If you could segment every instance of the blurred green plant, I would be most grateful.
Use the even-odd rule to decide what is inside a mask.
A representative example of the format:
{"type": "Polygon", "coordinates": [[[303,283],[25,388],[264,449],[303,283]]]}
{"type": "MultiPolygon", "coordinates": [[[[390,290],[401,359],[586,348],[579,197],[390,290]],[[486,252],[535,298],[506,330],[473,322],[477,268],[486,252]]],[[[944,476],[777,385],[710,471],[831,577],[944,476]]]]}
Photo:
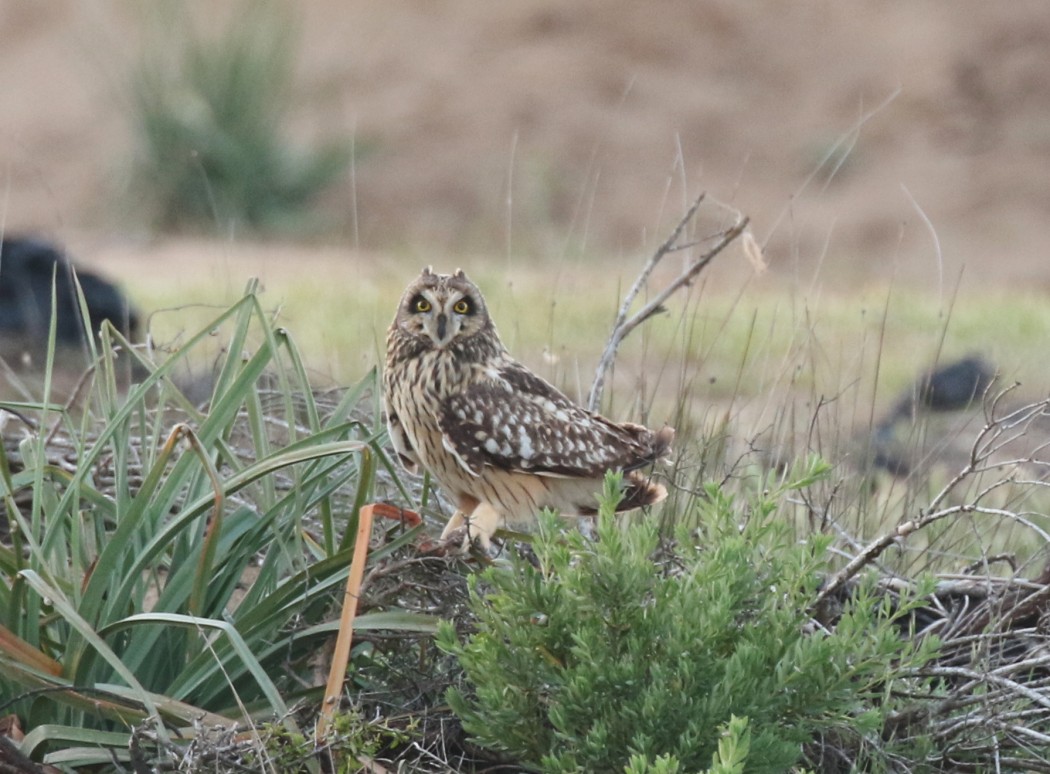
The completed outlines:
{"type": "Polygon", "coordinates": [[[317,224],[308,209],[313,198],[342,174],[353,157],[350,142],[337,141],[314,150],[292,149],[282,134],[284,119],[292,105],[297,29],[292,8],[276,2],[242,2],[219,34],[204,35],[193,23],[186,8],[179,4],[152,7],[156,30],[134,66],[130,81],[132,119],[138,139],[138,152],[133,170],[133,190],[149,203],[154,221],[162,227],[218,227],[225,232],[232,226],[266,230],[301,230],[317,224]]]}
{"type": "Polygon", "coordinates": [[[661,542],[653,520],[617,526],[612,509],[620,493],[614,476],[608,482],[594,542],[561,531],[551,515],[544,516],[534,546],[537,564],[516,558],[510,567],[491,567],[474,580],[470,594],[477,627],[462,640],[449,622],[439,628],[438,645],[459,659],[468,679],[463,688],[449,690],[448,701],[476,742],[548,772],[601,771],[702,771],[712,764],[715,771],[783,772],[804,761],[805,748],[820,735],[877,760],[892,743],[881,738],[897,692],[916,680],[908,676],[937,652],[934,638],[912,641],[900,635],[923,593],[893,601],[861,584],[832,630],[813,630],[807,610],[830,563],[831,539],[817,534],[797,542],[791,528],[775,518],[779,502],[825,473],[825,463],[812,459],[777,488],[756,492],[744,501],[711,484],[691,506],[701,511],[696,531],[680,529],[674,542],[661,542]]]}
{"type": "MultiPolygon", "coordinates": [[[[38,404],[0,404],[26,427],[19,446],[0,450],[0,504],[9,526],[10,543],[0,543],[0,715],[19,714],[28,733],[20,748],[36,760],[74,767],[125,761],[149,739],[157,752],[179,747],[201,727],[247,725],[277,718],[290,734],[301,733],[288,707],[299,699],[320,700],[309,661],[338,626],[330,610],[345,584],[359,506],[373,497],[377,469],[393,470],[384,455],[374,372],[335,400],[323,403],[313,393],[294,342],[260,307],[252,285],[242,300],[216,318],[174,354],[157,362],[106,327],[100,342],[88,338],[94,365],[80,409],[47,401],[52,365],[45,376],[45,400],[38,404]],[[171,377],[180,364],[216,336],[226,341],[205,409],[190,403],[171,377]],[[129,359],[142,380],[120,387],[129,359]]],[[[433,632],[436,623],[427,616],[390,609],[360,614],[354,627],[433,632]]],[[[410,531],[373,552],[377,562],[415,536],[410,531]]]]}

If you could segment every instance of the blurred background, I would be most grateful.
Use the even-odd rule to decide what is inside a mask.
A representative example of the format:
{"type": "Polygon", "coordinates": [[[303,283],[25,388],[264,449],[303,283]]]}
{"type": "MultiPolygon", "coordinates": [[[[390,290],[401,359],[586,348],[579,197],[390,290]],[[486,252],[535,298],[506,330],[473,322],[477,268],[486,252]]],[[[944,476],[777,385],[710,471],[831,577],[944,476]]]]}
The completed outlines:
{"type": "MultiPolygon", "coordinates": [[[[581,353],[564,308],[578,306],[605,331],[620,293],[699,191],[709,193],[698,237],[746,213],[767,264],[763,272],[734,245],[706,275],[704,291],[723,317],[754,326],[755,316],[781,303],[790,309],[789,327],[818,306],[830,308],[833,340],[843,318],[886,333],[890,298],[901,301],[900,368],[888,368],[891,393],[945,347],[988,352],[1006,369],[1033,369],[1033,353],[1050,330],[1041,306],[1050,284],[1050,17],[1039,2],[753,2],[664,0],[656,6],[621,0],[477,2],[473,0],[154,4],[102,0],[8,1],[0,7],[0,158],[3,182],[0,216],[5,235],[33,234],[63,246],[77,263],[119,281],[158,340],[171,340],[239,296],[250,276],[262,279],[264,302],[303,343],[319,376],[344,383],[375,362],[399,291],[425,263],[447,271],[460,265],[483,284],[508,344],[564,367],[563,381],[586,384],[602,338],[581,353]],[[977,310],[957,336],[944,334],[963,305],[977,310]]],[[[731,369],[710,366],[712,382],[731,369]]]]}

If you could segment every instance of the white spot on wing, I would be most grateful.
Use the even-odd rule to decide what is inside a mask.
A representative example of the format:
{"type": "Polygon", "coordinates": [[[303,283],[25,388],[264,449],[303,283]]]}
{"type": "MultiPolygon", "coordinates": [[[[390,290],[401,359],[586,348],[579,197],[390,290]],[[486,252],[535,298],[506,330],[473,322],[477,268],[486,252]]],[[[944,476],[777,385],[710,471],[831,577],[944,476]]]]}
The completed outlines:
{"type": "Polygon", "coordinates": [[[528,461],[534,456],[534,450],[530,439],[524,432],[523,426],[519,435],[519,453],[522,459],[528,461]]]}

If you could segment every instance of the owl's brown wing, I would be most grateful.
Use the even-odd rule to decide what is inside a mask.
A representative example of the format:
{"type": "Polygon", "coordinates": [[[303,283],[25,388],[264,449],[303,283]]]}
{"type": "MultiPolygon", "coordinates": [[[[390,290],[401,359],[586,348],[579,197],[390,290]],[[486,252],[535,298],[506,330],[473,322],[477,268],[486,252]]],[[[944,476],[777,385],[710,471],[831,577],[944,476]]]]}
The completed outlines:
{"type": "Polygon", "coordinates": [[[486,465],[505,470],[566,477],[599,477],[609,470],[632,470],[651,463],[667,451],[671,437],[634,424],[617,424],[577,406],[558,390],[517,363],[512,362],[498,370],[498,376],[475,384],[444,402],[439,421],[444,445],[457,456],[465,468],[476,474],[486,465]]]}

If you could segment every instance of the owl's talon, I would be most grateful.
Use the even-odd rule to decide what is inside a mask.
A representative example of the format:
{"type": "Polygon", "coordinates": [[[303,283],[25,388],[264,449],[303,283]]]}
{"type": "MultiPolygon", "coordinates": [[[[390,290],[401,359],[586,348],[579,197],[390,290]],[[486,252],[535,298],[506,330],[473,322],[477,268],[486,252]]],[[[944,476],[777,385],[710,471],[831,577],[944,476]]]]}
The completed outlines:
{"type": "Polygon", "coordinates": [[[444,553],[451,554],[468,554],[471,544],[468,518],[461,510],[457,510],[448,521],[441,534],[439,541],[444,553]]]}
{"type": "Polygon", "coordinates": [[[491,546],[491,536],[495,533],[496,526],[486,509],[479,505],[470,516],[466,515],[461,510],[457,510],[449,520],[441,534],[441,541],[450,545],[454,542],[463,543],[460,552],[464,553],[468,552],[471,545],[476,542],[483,550],[488,551],[491,546]]]}
{"type": "Polygon", "coordinates": [[[468,530],[465,525],[450,531],[446,530],[442,535],[440,541],[444,553],[451,555],[465,555],[469,553],[471,547],[471,543],[468,530]]]}
{"type": "Polygon", "coordinates": [[[469,521],[466,527],[467,546],[469,551],[470,546],[475,545],[487,554],[492,548],[491,535],[476,529],[472,529],[472,525],[469,521]]]}
{"type": "Polygon", "coordinates": [[[491,551],[492,545],[491,540],[488,535],[471,528],[469,522],[450,530],[446,529],[442,534],[439,543],[446,553],[464,555],[469,554],[474,547],[487,554],[491,551]]]}

